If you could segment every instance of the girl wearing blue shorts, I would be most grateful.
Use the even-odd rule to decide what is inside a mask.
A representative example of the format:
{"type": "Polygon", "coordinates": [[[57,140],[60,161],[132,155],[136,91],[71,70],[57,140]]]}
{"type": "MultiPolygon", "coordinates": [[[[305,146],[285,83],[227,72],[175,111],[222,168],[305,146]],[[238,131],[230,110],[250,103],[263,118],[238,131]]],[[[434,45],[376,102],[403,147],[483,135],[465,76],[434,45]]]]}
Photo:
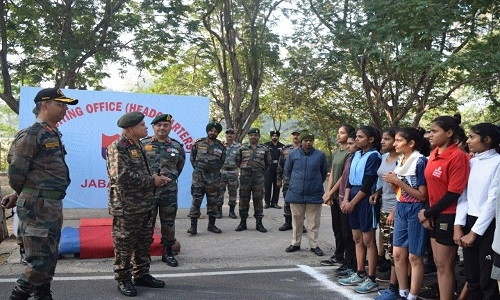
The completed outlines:
{"type": "Polygon", "coordinates": [[[423,209],[428,196],[424,173],[427,162],[427,158],[419,152],[423,144],[423,137],[417,129],[410,127],[398,129],[395,138],[395,151],[401,155],[393,172],[389,172],[383,175],[383,179],[392,185],[397,195],[393,237],[393,253],[396,272],[399,285],[399,295],[405,299],[416,300],[424,275],[424,268],[423,259],[425,247],[425,230],[418,218],[419,211],[423,209]],[[411,284],[408,279],[409,270],[411,270],[411,284]]]}
{"type": "Polygon", "coordinates": [[[369,204],[369,196],[375,192],[377,177],[378,179],[377,171],[381,163],[381,154],[379,153],[381,136],[379,132],[376,128],[369,126],[362,126],[357,132],[355,141],[359,149],[353,156],[349,173],[349,177],[344,200],[341,205],[342,212],[349,214],[349,223],[350,223],[356,250],[357,272],[350,277],[338,280],[340,284],[353,286],[360,285],[354,289],[359,293],[368,293],[379,290],[379,286],[376,280],[376,269],[378,254],[375,238],[375,233],[377,226],[378,218],[375,206],[369,204]],[[368,259],[368,276],[365,270],[365,260],[368,259]]]}

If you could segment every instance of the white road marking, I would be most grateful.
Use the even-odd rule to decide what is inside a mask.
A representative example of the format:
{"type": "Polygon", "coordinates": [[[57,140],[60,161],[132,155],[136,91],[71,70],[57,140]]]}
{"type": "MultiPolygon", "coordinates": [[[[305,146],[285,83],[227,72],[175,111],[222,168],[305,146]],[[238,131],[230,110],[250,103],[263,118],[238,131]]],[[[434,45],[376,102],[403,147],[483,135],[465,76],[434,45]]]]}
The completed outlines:
{"type": "Polygon", "coordinates": [[[373,299],[373,296],[361,295],[355,292],[354,289],[347,289],[339,284],[335,282],[330,280],[327,276],[317,270],[320,268],[313,268],[309,266],[303,265],[298,265],[301,271],[307,274],[312,277],[319,282],[328,289],[336,292],[346,297],[347,298],[355,300],[360,299],[373,299]]]}
{"type": "MultiPolygon", "coordinates": [[[[258,274],[271,273],[294,272],[302,272],[312,277],[328,289],[337,292],[350,299],[355,300],[373,299],[373,296],[363,295],[358,294],[352,289],[347,289],[344,287],[329,279],[328,276],[320,272],[322,270],[332,270],[332,267],[312,267],[304,265],[297,265],[297,267],[282,268],[243,270],[222,271],[206,272],[172,273],[164,274],[153,274],[155,278],[177,278],[186,277],[209,276],[234,275],[243,274],[258,274]]],[[[55,281],[77,281],[114,280],[113,275],[81,276],[56,276],[52,279],[55,281]]],[[[18,278],[17,276],[10,278],[0,278],[0,283],[15,282],[18,278]]]]}

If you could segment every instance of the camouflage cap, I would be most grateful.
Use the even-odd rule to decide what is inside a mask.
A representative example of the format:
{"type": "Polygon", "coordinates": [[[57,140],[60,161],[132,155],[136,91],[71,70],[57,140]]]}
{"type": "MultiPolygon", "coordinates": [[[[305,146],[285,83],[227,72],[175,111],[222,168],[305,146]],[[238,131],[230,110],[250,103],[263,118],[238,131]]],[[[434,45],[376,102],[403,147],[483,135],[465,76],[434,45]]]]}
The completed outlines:
{"type": "Polygon", "coordinates": [[[248,134],[256,133],[260,135],[260,130],[257,128],[250,128],[248,132],[248,134]]]}
{"type": "Polygon", "coordinates": [[[212,128],[215,128],[219,134],[222,130],[222,125],[220,123],[216,122],[209,122],[211,123],[207,124],[206,129],[207,134],[212,128]]]}
{"type": "Polygon", "coordinates": [[[162,114],[153,119],[154,120],[150,123],[153,125],[159,122],[171,122],[172,116],[169,114],[162,114]]]}
{"type": "Polygon", "coordinates": [[[70,105],[76,105],[78,102],[78,100],[73,98],[66,97],[60,89],[56,88],[47,88],[39,91],[35,97],[34,102],[37,103],[42,101],[46,101],[51,100],[61,102],[70,105]]]}
{"type": "Polygon", "coordinates": [[[120,117],[118,121],[117,122],[118,127],[125,128],[134,126],[138,124],[143,120],[145,116],[142,112],[136,112],[131,112],[127,113],[120,117]]]}
{"type": "Polygon", "coordinates": [[[278,135],[276,136],[280,137],[280,132],[277,130],[273,130],[275,131],[270,131],[270,136],[272,137],[274,135],[278,135]]]}

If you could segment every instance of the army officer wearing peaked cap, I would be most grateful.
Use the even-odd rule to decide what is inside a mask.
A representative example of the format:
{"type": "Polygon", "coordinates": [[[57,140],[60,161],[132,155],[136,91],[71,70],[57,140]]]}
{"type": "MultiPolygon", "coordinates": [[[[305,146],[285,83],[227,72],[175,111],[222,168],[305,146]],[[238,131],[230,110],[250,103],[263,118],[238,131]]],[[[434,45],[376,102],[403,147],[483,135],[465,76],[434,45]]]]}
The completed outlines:
{"type": "Polygon", "coordinates": [[[9,184],[16,194],[12,194],[11,201],[17,200],[17,211],[20,222],[19,232],[25,248],[26,259],[28,263],[17,281],[9,299],[28,299],[33,292],[36,299],[52,299],[51,286],[58,258],[58,248],[63,220],[62,201],[66,194],[66,190],[70,183],[69,171],[65,159],[66,152],[61,140],[62,136],[56,125],[64,118],[69,105],[74,105],[78,103],[77,99],[66,97],[59,88],[47,88],[39,91],[36,95],[34,101],[39,114],[35,123],[18,133],[12,149],[8,171],[9,179],[9,184]]]}
{"type": "Polygon", "coordinates": [[[235,160],[240,170],[240,188],[239,193],[240,197],[239,206],[240,223],[234,231],[242,231],[247,229],[247,219],[249,214],[250,198],[253,197],[254,215],[256,222],[256,230],[264,233],[268,231],[263,225],[262,221],[263,215],[263,201],[264,179],[264,172],[272,163],[271,155],[269,149],[265,146],[259,143],[260,135],[260,130],[257,128],[251,128],[248,132],[249,142],[243,145],[238,149],[235,160]]]}
{"type": "Polygon", "coordinates": [[[152,212],[155,187],[163,187],[172,180],[162,175],[152,174],[139,139],[147,136],[147,127],[144,121],[144,115],[140,112],[129,112],[119,118],[117,125],[122,128],[122,135],[107,148],[106,155],[107,170],[109,179],[108,202],[109,211],[113,218],[112,234],[115,252],[114,271],[114,277],[118,282],[118,290],[125,296],[137,296],[137,291],[134,286],[142,286],[162,289],[165,285],[164,281],[155,279],[149,272],[150,264],[150,250],[152,226],[152,212]]]}
{"type": "Polygon", "coordinates": [[[174,255],[174,245],[176,241],[175,234],[175,222],[178,204],[178,189],[177,180],[182,171],[185,164],[185,155],[184,146],[179,142],[169,136],[171,129],[171,125],[172,116],[169,114],[162,114],[155,117],[151,123],[155,134],[140,141],[143,146],[151,169],[154,174],[162,174],[172,180],[165,186],[157,189],[155,194],[152,215],[152,227],[155,226],[157,213],[159,215],[161,230],[161,242],[163,249],[162,261],[173,267],[177,267],[178,263],[174,255]]]}

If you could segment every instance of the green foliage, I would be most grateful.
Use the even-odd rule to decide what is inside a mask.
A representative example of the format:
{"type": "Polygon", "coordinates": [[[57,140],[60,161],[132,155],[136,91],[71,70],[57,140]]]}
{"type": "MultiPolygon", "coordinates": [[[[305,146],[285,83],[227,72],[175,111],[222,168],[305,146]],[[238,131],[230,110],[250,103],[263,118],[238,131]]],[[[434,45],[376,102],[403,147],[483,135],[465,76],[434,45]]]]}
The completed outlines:
{"type": "MultiPolygon", "coordinates": [[[[346,77],[355,85],[350,86],[363,98],[364,104],[359,107],[376,127],[412,124],[416,126],[424,114],[443,105],[453,104],[456,100],[452,95],[462,87],[485,81],[485,86],[475,85],[480,89],[493,91],[487,95],[498,95],[498,76],[498,58],[491,55],[498,46],[495,42],[483,43],[490,48],[472,46],[482,40],[494,41],[492,32],[498,31],[498,21],[491,14],[499,12],[496,2],[490,1],[476,2],[456,1],[452,2],[420,0],[402,1],[373,0],[367,1],[317,1],[309,0],[303,2],[295,12],[300,11],[304,18],[295,19],[298,29],[292,39],[295,44],[289,52],[292,60],[301,61],[307,59],[306,67],[300,73],[304,79],[307,73],[310,79],[320,85],[324,80],[335,78],[337,85],[331,83],[331,89],[339,89],[346,77]],[[477,66],[488,62],[489,68],[478,68],[477,66]],[[316,18],[311,20],[311,10],[316,18]]],[[[296,69],[297,64],[290,64],[296,69]]]]}

